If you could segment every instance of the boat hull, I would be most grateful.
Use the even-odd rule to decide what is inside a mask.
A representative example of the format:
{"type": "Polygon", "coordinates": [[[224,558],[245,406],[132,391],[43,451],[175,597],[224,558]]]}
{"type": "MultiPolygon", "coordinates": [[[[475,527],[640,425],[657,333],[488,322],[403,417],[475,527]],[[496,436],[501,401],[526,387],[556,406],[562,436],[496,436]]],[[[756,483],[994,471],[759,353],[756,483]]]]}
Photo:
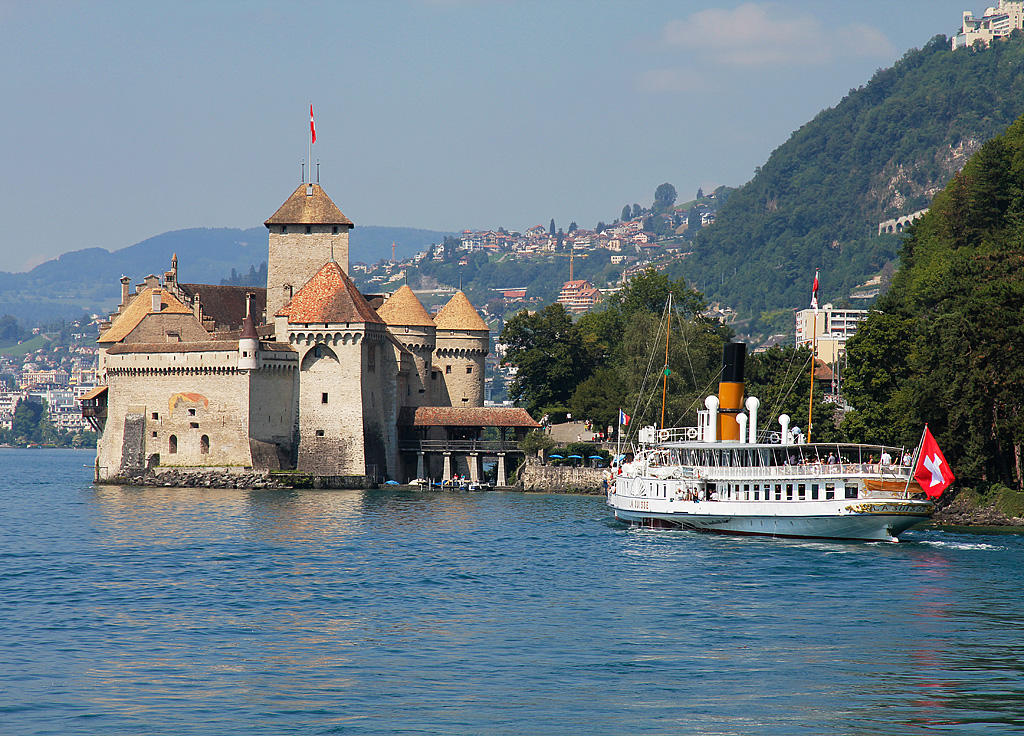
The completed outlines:
{"type": "Polygon", "coordinates": [[[610,499],[609,503],[614,509],[617,519],[635,524],[729,534],[780,537],[875,541],[898,541],[899,535],[916,524],[929,519],[932,504],[917,502],[876,503],[854,502],[833,512],[813,513],[799,513],[795,509],[789,513],[771,514],[745,513],[738,509],[712,509],[716,506],[736,505],[711,502],[677,504],[692,507],[684,510],[663,511],[623,508],[610,499]]]}

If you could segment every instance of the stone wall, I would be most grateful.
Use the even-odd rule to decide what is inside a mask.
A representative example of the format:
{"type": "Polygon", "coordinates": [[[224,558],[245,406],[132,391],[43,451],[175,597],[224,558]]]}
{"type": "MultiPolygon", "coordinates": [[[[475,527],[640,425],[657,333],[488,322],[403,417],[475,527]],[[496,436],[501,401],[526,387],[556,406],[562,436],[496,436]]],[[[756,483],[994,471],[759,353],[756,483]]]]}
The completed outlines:
{"type": "Polygon", "coordinates": [[[434,398],[438,405],[445,405],[455,407],[482,407],[484,400],[484,368],[489,346],[489,333],[483,332],[448,330],[438,330],[433,358],[433,365],[439,376],[439,395],[435,394],[434,398]]]}
{"type": "Polygon", "coordinates": [[[268,259],[267,302],[267,323],[273,323],[274,315],[316,274],[319,269],[331,260],[332,256],[346,274],[349,270],[348,256],[349,250],[349,225],[309,225],[311,232],[307,234],[305,225],[270,225],[268,259]],[[286,228],[285,233],[281,232],[282,227],[286,228]]]}
{"type": "Polygon", "coordinates": [[[543,465],[531,460],[521,466],[518,472],[518,483],[525,491],[587,493],[598,495],[606,493],[604,483],[608,470],[596,468],[543,465]]]}

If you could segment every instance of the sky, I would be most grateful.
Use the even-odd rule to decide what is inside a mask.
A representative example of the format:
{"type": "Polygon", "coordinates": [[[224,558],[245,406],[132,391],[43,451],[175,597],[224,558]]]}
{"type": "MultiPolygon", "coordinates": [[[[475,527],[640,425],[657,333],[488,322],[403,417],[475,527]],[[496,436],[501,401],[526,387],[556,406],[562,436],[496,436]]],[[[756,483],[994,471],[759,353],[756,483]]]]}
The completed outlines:
{"type": "Polygon", "coordinates": [[[650,205],[657,185],[669,181],[685,202],[699,189],[742,185],[792,132],[933,35],[956,33],[964,10],[983,11],[960,0],[738,2],[453,0],[87,2],[39,0],[0,0],[0,218],[0,270],[21,271],[71,250],[94,247],[117,250],[166,231],[194,227],[257,227],[298,187],[309,148],[308,106],[313,105],[318,135],[312,153],[323,188],[346,215],[358,225],[404,226],[441,230],[527,228],[537,224],[588,227],[617,218],[626,204],[650,205]]]}

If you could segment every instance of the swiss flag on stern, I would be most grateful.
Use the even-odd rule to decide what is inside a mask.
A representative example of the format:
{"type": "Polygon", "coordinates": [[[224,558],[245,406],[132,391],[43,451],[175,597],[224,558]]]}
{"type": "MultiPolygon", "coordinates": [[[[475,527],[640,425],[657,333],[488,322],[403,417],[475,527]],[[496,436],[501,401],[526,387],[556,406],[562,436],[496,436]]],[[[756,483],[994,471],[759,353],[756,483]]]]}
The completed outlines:
{"type": "Polygon", "coordinates": [[[926,425],[917,465],[914,472],[914,478],[924,489],[928,497],[937,499],[955,478],[929,429],[926,425]]]}

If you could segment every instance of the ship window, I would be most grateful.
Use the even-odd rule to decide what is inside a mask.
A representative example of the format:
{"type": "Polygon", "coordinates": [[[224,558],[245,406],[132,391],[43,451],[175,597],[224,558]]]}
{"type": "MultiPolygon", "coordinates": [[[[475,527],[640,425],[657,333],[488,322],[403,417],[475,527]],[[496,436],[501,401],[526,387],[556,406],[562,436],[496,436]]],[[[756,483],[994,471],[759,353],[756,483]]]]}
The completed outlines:
{"type": "Polygon", "coordinates": [[[805,484],[798,484],[798,496],[799,500],[805,500],[806,496],[806,488],[805,484]]]}
{"type": "Polygon", "coordinates": [[[781,498],[781,491],[782,487],[781,484],[776,484],[775,487],[775,500],[780,502],[781,498]]]}
{"type": "Polygon", "coordinates": [[[748,484],[744,484],[744,500],[750,500],[750,485],[748,484]]]}
{"type": "Polygon", "coordinates": [[[755,485],[755,487],[753,499],[754,501],[758,501],[759,499],[759,493],[758,486],[755,485]]]}
{"type": "Polygon", "coordinates": [[[793,484],[786,484],[786,501],[793,501],[793,484]]]}
{"type": "Polygon", "coordinates": [[[845,499],[856,499],[858,495],[858,487],[855,485],[845,485],[845,499]]]}
{"type": "Polygon", "coordinates": [[[819,484],[811,484],[811,500],[819,500],[819,484]]]}
{"type": "Polygon", "coordinates": [[[834,485],[835,484],[829,483],[826,484],[825,499],[828,500],[833,500],[835,496],[834,485]]]}

